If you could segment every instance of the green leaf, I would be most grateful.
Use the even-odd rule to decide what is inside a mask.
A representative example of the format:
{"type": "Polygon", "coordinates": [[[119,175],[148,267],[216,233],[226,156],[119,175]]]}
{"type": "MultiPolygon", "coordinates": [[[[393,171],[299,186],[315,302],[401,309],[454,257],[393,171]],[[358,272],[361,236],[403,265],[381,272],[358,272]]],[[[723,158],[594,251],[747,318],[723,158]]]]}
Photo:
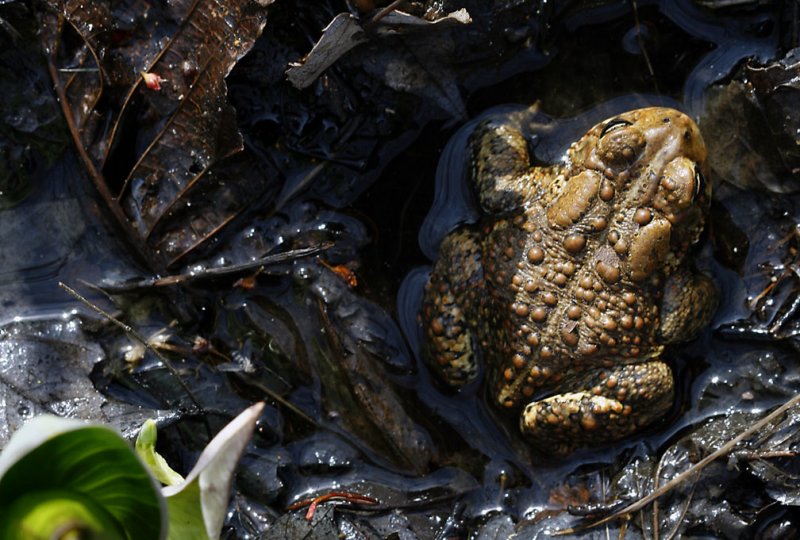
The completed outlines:
{"type": "Polygon", "coordinates": [[[175,540],[215,539],[219,537],[225,514],[227,510],[231,483],[240,457],[251,436],[265,403],[257,403],[244,411],[219,432],[203,451],[197,463],[181,485],[163,487],[162,494],[167,498],[170,520],[168,539],[175,540]]]}
{"type": "Polygon", "coordinates": [[[14,501],[9,508],[0,514],[0,538],[7,540],[47,540],[55,538],[88,538],[110,540],[122,540],[126,537],[113,517],[89,498],[73,491],[54,490],[52,491],[38,491],[27,494],[14,501]]]}
{"type": "Polygon", "coordinates": [[[147,419],[143,425],[137,437],[135,444],[135,449],[137,454],[149,468],[159,482],[165,485],[177,485],[184,481],[183,477],[172,469],[161,455],[156,452],[155,447],[157,439],[157,430],[156,423],[151,419],[147,419]]]}
{"type": "Polygon", "coordinates": [[[195,481],[182,486],[182,490],[167,498],[169,518],[169,527],[168,540],[209,540],[219,538],[219,530],[215,531],[215,534],[210,534],[203,519],[199,482],[195,481]]]}
{"type": "MultiPolygon", "coordinates": [[[[32,520],[62,516],[91,516],[97,526],[115,523],[115,528],[106,531],[110,538],[120,537],[132,540],[165,538],[165,509],[163,500],[153,479],[125,440],[109,428],[51,416],[40,416],[28,423],[14,435],[0,457],[0,520],[5,523],[10,513],[32,520]]],[[[62,525],[69,528],[75,522],[67,520],[62,525]]]]}

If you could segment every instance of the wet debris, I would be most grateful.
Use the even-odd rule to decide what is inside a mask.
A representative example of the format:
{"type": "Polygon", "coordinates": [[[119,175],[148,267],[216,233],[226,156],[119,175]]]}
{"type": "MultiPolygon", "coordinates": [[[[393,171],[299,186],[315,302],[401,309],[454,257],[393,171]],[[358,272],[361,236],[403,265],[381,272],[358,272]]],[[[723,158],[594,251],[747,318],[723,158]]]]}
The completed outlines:
{"type": "Polygon", "coordinates": [[[767,122],[771,129],[772,138],[779,153],[783,166],[796,177],[800,174],[800,120],[796,112],[800,106],[800,49],[795,48],[787,52],[785,56],[776,62],[764,64],[748,63],[744,69],[744,74],[751,82],[756,96],[762,106],[767,122]]]}
{"type": "Polygon", "coordinates": [[[39,414],[49,413],[65,417],[96,421],[114,426],[126,437],[133,438],[146,418],[157,418],[160,424],[165,425],[174,422],[178,416],[175,411],[153,404],[148,408],[142,408],[141,404],[120,402],[110,397],[94,384],[95,368],[105,357],[104,350],[84,331],[84,323],[78,316],[54,321],[26,321],[11,323],[0,328],[0,394],[4,405],[0,411],[0,443],[4,444],[22,423],[39,414]]]}
{"type": "Polygon", "coordinates": [[[720,178],[743,188],[761,188],[780,193],[790,193],[797,190],[798,185],[781,166],[782,161],[773,140],[772,130],[751,89],[741,82],[732,82],[722,87],[713,87],[708,94],[708,105],[700,124],[709,152],[709,162],[715,174],[720,178]]]}
{"type": "Polygon", "coordinates": [[[720,177],[741,187],[760,187],[776,193],[794,193],[800,189],[800,134],[800,119],[796,113],[800,105],[800,49],[792,49],[779,61],[764,63],[748,61],[733,81],[710,89],[707,108],[702,119],[701,128],[709,145],[709,157],[712,167],[720,177]]]}

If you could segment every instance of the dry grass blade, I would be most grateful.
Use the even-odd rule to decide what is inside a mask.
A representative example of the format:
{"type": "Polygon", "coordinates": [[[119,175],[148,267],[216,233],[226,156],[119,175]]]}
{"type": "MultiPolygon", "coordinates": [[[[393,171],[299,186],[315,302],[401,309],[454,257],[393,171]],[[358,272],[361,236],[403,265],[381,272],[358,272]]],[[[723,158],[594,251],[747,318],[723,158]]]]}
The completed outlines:
{"type": "Polygon", "coordinates": [[[756,433],[780,417],[793,407],[800,404],[800,393],[745,430],[715,451],[704,458],[688,469],[648,495],[606,517],[584,526],[556,531],[552,535],[565,535],[596,527],[617,519],[622,518],[643,508],[679,485],[693,478],[701,472],[707,465],[731,452],[737,444],[756,433]]]}
{"type": "Polygon", "coordinates": [[[164,356],[157,348],[152,347],[149,341],[132,328],[98,306],[94,304],[63,282],[59,282],[59,286],[71,296],[115,325],[122,329],[129,337],[138,342],[153,353],[163,364],[172,375],[173,375],[197,409],[195,412],[202,413],[203,407],[199,402],[169,359],[164,356]]]}
{"type": "Polygon", "coordinates": [[[130,282],[105,284],[99,288],[109,293],[121,293],[156,287],[168,286],[186,282],[208,279],[233,276],[246,271],[262,269],[266,267],[292,261],[301,258],[315,255],[332,247],[333,243],[323,243],[319,245],[296,249],[263,257],[255,260],[240,264],[211,268],[198,272],[185,273],[155,278],[149,278],[130,282]]]}
{"type": "Polygon", "coordinates": [[[395,0],[386,6],[382,9],[373,17],[369,23],[369,25],[373,25],[380,21],[383,18],[401,6],[404,2],[404,0],[395,0]]]}

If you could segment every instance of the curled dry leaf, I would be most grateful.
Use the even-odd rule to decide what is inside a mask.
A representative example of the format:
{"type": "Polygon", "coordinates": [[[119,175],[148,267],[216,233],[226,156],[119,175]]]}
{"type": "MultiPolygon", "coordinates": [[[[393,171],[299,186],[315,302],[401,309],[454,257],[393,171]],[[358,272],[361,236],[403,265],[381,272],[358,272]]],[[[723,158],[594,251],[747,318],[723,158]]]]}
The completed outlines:
{"type": "MultiPolygon", "coordinates": [[[[416,31],[434,29],[438,30],[444,27],[466,25],[473,21],[466,9],[460,9],[432,22],[403,12],[392,11],[373,24],[369,24],[364,27],[355,16],[348,13],[342,13],[336,16],[324,30],[322,36],[302,62],[293,64],[287,71],[287,77],[294,86],[301,89],[309,86],[330,66],[349,51],[369,39],[368,30],[379,36],[391,36],[407,34],[416,31]]],[[[433,46],[429,52],[436,51],[433,46]]]]}
{"type": "Polygon", "coordinates": [[[250,49],[266,23],[265,2],[205,0],[179,0],[168,3],[146,1],[111,3],[64,0],[47,5],[41,14],[42,32],[49,68],[72,137],[85,166],[114,218],[153,269],[165,269],[214,235],[258,195],[259,186],[243,186],[244,182],[229,182],[216,165],[240,151],[243,144],[235,122],[235,111],[228,101],[224,79],[239,59],[250,49]]]}
{"type": "Polygon", "coordinates": [[[335,17],[323,31],[322,36],[302,62],[293,64],[287,71],[287,77],[294,86],[301,89],[309,86],[321,73],[352,48],[367,40],[367,36],[362,29],[356,17],[348,13],[341,13],[335,17]]]}

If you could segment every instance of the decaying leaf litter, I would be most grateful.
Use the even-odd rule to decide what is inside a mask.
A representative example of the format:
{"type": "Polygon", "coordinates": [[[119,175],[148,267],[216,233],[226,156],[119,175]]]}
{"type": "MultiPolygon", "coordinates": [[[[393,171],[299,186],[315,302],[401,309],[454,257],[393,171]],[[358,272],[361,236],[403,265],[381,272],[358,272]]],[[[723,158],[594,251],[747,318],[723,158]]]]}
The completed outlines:
{"type": "MultiPolygon", "coordinates": [[[[202,420],[216,424],[268,390],[296,405],[305,418],[278,405],[269,408],[245,466],[232,522],[251,534],[272,523],[290,502],[343,487],[384,503],[369,514],[327,510],[315,516],[328,528],[351,537],[398,535],[425,538],[445,533],[527,537],[578,523],[565,509],[569,504],[600,512],[614,500],[637,500],[747,425],[725,412],[766,408],[788,399],[795,372],[796,226],[791,123],[780,133],[780,109],[791,110],[793,56],[778,53],[791,48],[791,15],[762,7],[747,11],[698,11],[687,1],[668,9],[638,2],[638,20],[570,3],[536,13],[532,2],[485,7],[470,2],[404,6],[387,21],[369,25],[379,10],[362,12],[343,4],[276,3],[268,7],[189,2],[140,10],[65,2],[40,9],[46,60],[79,159],[125,244],[137,252],[141,266],[127,273],[139,287],[169,276],[201,276],[206,268],[221,268],[286,253],[291,255],[255,277],[254,288],[232,286],[241,274],[186,281],[162,297],[157,291],[117,298],[120,317],[146,335],[164,330],[176,349],[175,366],[200,403],[192,404],[150,353],[132,366],[121,359],[128,338],[107,329],[95,330],[94,362],[90,377],[99,400],[148,406],[172,431],[166,435],[176,455],[200,446],[202,420]],[[714,165],[722,180],[711,236],[717,253],[705,255],[722,284],[732,291],[705,342],[723,351],[683,370],[694,385],[666,432],[687,434],[684,439],[655,434],[599,456],[581,456],[576,464],[553,464],[550,472],[526,469],[527,449],[515,463],[452,447],[464,434],[425,407],[426,397],[445,408],[450,399],[425,382],[391,316],[365,251],[381,239],[348,209],[394,156],[405,151],[422,125],[474,116],[476,104],[488,100],[479,88],[508,78],[515,97],[530,79],[546,109],[553,93],[576,95],[568,77],[547,91],[548,68],[557,71],[559,57],[575,55],[558,35],[571,25],[591,31],[586,19],[607,17],[603,33],[651,48],[652,71],[641,67],[641,82],[626,80],[625,91],[651,91],[652,77],[670,70],[657,55],[655,36],[666,38],[668,25],[688,28],[680,10],[708,28],[732,28],[740,33],[731,41],[707,31],[701,50],[735,68],[733,43],[757,43],[758,58],[710,90],[724,97],[703,103],[705,138],[728,141],[719,155],[776,137],[781,161],[764,157],[714,165]],[[303,74],[306,91],[295,88],[298,69],[312,62],[336,20],[348,21],[351,49],[303,74]],[[343,264],[360,277],[355,289],[328,268],[343,264]],[[731,109],[765,121],[731,125],[731,109]],[[744,82],[760,71],[770,74],[752,93],[744,82]],[[147,87],[141,73],[159,75],[161,91],[147,87]],[[744,20],[763,23],[761,33],[749,34],[744,20]],[[774,55],[764,57],[763,46],[774,35],[774,55]],[[487,34],[500,46],[486,50],[487,34]],[[430,524],[429,515],[439,516],[442,526],[430,524]]],[[[627,537],[690,531],[730,537],[758,530],[778,536],[792,520],[793,490],[782,472],[793,464],[792,420],[736,457],[737,469],[707,468],[700,480],[661,500],[658,513],[639,512],[624,529],[627,537]],[[720,503],[717,485],[731,486],[720,503]],[[746,500],[736,487],[750,486],[746,500]]],[[[24,325],[3,339],[10,346],[37,333],[24,325]]],[[[687,358],[705,358],[704,340],[683,352],[687,358]]],[[[7,355],[15,368],[28,357],[25,347],[7,355]]],[[[18,395],[42,407],[56,407],[45,398],[18,395]]],[[[283,515],[279,523],[306,519],[300,511],[283,515]]],[[[95,406],[76,404],[75,415],[95,406]]],[[[578,72],[573,63],[558,68],[578,72]]]]}

